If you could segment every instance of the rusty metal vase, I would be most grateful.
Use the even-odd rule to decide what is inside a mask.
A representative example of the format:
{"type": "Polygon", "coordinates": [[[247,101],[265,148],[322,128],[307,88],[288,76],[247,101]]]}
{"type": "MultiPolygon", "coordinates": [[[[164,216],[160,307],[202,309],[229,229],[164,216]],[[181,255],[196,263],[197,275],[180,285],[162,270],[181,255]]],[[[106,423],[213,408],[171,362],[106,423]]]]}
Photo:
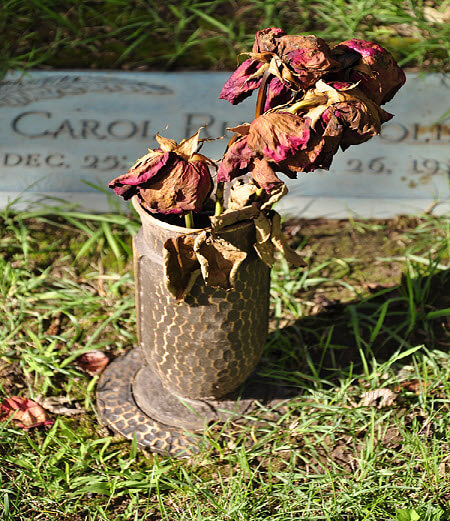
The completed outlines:
{"type": "Polygon", "coordinates": [[[144,395],[145,379],[142,375],[147,371],[153,371],[159,378],[163,389],[183,399],[194,400],[220,400],[230,394],[246,380],[260,359],[267,335],[270,269],[256,256],[253,247],[255,233],[253,221],[246,221],[230,227],[220,234],[222,238],[248,252],[247,258],[239,268],[234,289],[227,291],[221,288],[206,286],[200,275],[184,301],[177,302],[164,283],[163,246],[166,240],[187,233],[199,233],[203,230],[192,230],[168,224],[152,216],[134,200],[134,205],[141,218],[142,228],[134,239],[134,248],[138,337],[144,358],[143,362],[148,367],[143,367],[137,385],[141,391],[133,389],[138,396],[138,403],[146,400],[144,395]]]}

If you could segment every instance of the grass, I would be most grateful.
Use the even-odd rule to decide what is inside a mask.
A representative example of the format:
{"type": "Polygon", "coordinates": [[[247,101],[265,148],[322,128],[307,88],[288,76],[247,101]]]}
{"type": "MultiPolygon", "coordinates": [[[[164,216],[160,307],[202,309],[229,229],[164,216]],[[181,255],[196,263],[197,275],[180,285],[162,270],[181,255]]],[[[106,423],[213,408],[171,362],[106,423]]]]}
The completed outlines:
{"type": "Polygon", "coordinates": [[[229,70],[235,67],[237,54],[250,49],[255,31],[263,27],[276,26],[282,27],[289,33],[314,33],[333,44],[354,37],[373,40],[389,48],[402,66],[441,71],[448,70],[449,46],[449,1],[417,0],[336,0],[330,3],[326,0],[251,0],[244,2],[236,0],[215,0],[204,2],[193,0],[164,1],[150,0],[130,2],[126,0],[87,1],[81,0],[4,0],[0,7],[0,31],[2,35],[3,51],[0,58],[0,76],[10,69],[27,70],[31,68],[78,68],[139,70],[166,69],[202,69],[229,70]]]}
{"type": "Polygon", "coordinates": [[[9,423],[0,423],[1,495],[3,521],[47,520],[94,521],[183,520],[380,520],[419,516],[422,521],[448,521],[450,514],[449,406],[450,378],[448,322],[450,313],[448,268],[450,228],[449,218],[425,216],[384,221],[287,221],[285,230],[304,254],[308,264],[303,273],[288,269],[281,260],[273,272],[270,334],[260,372],[295,388],[298,395],[274,411],[261,409],[250,417],[246,426],[231,422],[215,425],[205,434],[203,451],[189,461],[179,461],[138,450],[135,444],[116,437],[97,422],[94,395],[97,377],[89,377],[75,366],[74,358],[88,349],[102,349],[116,357],[136,344],[130,237],[139,227],[136,217],[123,214],[88,215],[66,208],[16,212],[9,208],[2,212],[0,231],[0,397],[19,394],[42,401],[46,397],[67,398],[70,407],[80,406],[85,412],[71,416],[53,414],[54,426],[26,432],[9,423]],[[363,406],[364,392],[386,388],[397,393],[392,406],[363,406]]]}
{"type": "MultiPolygon", "coordinates": [[[[270,332],[259,373],[295,388],[298,395],[270,412],[262,406],[243,425],[233,422],[214,425],[205,433],[202,453],[185,462],[139,451],[134,443],[119,439],[99,423],[95,408],[95,388],[99,377],[89,377],[75,366],[75,358],[87,350],[102,349],[115,358],[137,344],[130,238],[140,227],[135,216],[126,214],[87,215],[65,206],[58,209],[39,206],[24,213],[5,208],[0,216],[0,397],[23,395],[39,401],[54,397],[79,413],[52,415],[56,422],[49,428],[24,431],[9,423],[0,422],[0,509],[3,521],[168,521],[353,520],[446,521],[450,519],[449,358],[449,296],[450,219],[425,215],[385,221],[289,221],[284,225],[292,243],[302,251],[308,264],[304,270],[290,270],[281,259],[272,273],[270,332]],[[388,389],[396,394],[393,405],[363,405],[367,392],[388,389]]],[[[333,43],[356,36],[377,41],[390,49],[402,66],[444,71],[448,62],[448,1],[326,0],[179,1],[173,2],[110,0],[104,1],[4,0],[0,7],[0,25],[3,47],[0,57],[0,76],[9,70],[88,68],[133,70],[174,69],[233,69],[237,54],[250,48],[255,30],[267,26],[280,26],[290,33],[314,33],[333,43]]]]}

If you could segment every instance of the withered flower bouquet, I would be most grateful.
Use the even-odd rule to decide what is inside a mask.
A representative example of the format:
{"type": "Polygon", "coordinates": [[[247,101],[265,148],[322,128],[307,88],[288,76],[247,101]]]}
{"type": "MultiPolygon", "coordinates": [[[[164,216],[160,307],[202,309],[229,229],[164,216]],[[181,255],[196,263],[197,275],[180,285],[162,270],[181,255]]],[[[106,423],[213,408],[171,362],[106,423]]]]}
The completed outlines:
{"type": "Polygon", "coordinates": [[[264,262],[272,267],[276,250],[281,251],[292,264],[302,265],[301,257],[287,246],[282,234],[279,216],[271,206],[288,192],[276,171],[295,179],[298,173],[330,168],[335,152],[366,141],[380,132],[380,125],[394,117],[379,106],[390,100],[405,82],[405,75],[388,51],[374,43],[356,39],[345,41],[331,49],[324,40],[313,36],[288,35],[278,28],[266,28],[256,33],[252,51],[226,82],[219,96],[236,105],[258,89],[255,120],[230,129],[234,134],[222,159],[216,162],[199,153],[199,148],[205,140],[199,138],[200,131],[178,144],[173,140],[156,135],[159,147],[138,160],[127,173],[113,180],[109,186],[126,200],[134,196],[142,208],[161,219],[170,219],[171,214],[184,216],[186,228],[200,227],[193,217],[209,213],[209,222],[200,232],[187,229],[177,240],[169,239],[165,245],[165,270],[168,287],[177,299],[183,299],[191,288],[196,275],[202,273],[206,284],[229,289],[233,287],[234,275],[248,253],[225,239],[222,233],[230,226],[253,219],[256,229],[254,248],[264,262]],[[217,170],[214,183],[211,174],[212,168],[217,170]],[[211,196],[214,192],[215,206],[211,204],[211,196]]]}

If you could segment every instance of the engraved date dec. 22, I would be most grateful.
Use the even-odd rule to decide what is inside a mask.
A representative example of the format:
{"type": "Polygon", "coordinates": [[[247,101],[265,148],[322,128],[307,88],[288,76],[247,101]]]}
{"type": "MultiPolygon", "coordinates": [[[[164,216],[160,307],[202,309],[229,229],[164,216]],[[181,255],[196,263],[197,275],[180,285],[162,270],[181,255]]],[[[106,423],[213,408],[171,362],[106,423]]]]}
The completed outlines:
{"type": "Polygon", "coordinates": [[[105,156],[90,155],[86,155],[83,159],[82,168],[87,169],[92,169],[102,171],[108,171],[118,169],[128,169],[131,165],[131,164],[126,156],[105,155],[105,156]]]}

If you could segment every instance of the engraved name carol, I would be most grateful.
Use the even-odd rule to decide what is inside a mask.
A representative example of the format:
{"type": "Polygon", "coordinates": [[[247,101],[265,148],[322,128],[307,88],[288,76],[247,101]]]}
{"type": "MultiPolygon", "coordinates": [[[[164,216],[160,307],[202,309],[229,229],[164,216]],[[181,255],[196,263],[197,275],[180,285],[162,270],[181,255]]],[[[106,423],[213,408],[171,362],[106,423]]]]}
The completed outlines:
{"type": "MultiPolygon", "coordinates": [[[[0,83],[0,114],[2,119],[0,149],[0,192],[16,194],[22,191],[57,194],[95,192],[93,185],[105,186],[108,180],[126,171],[135,160],[156,144],[154,137],[157,132],[180,141],[205,125],[202,137],[216,137],[226,134],[226,128],[252,119],[252,104],[249,99],[237,108],[217,99],[219,90],[228,76],[224,73],[120,73],[79,72],[62,73],[35,72],[26,77],[10,76],[0,83]]],[[[340,197],[352,196],[433,198],[446,196],[450,163],[447,154],[449,139],[449,118],[445,119],[437,93],[449,90],[442,75],[430,75],[424,78],[408,74],[405,91],[396,103],[385,107],[399,116],[383,126],[381,135],[370,142],[338,155],[329,173],[304,174],[298,182],[288,182],[291,193],[314,197],[321,195],[340,197]],[[414,98],[414,111],[410,106],[414,98]]],[[[226,139],[207,143],[202,151],[215,159],[220,158],[226,145],[226,139]]]]}

